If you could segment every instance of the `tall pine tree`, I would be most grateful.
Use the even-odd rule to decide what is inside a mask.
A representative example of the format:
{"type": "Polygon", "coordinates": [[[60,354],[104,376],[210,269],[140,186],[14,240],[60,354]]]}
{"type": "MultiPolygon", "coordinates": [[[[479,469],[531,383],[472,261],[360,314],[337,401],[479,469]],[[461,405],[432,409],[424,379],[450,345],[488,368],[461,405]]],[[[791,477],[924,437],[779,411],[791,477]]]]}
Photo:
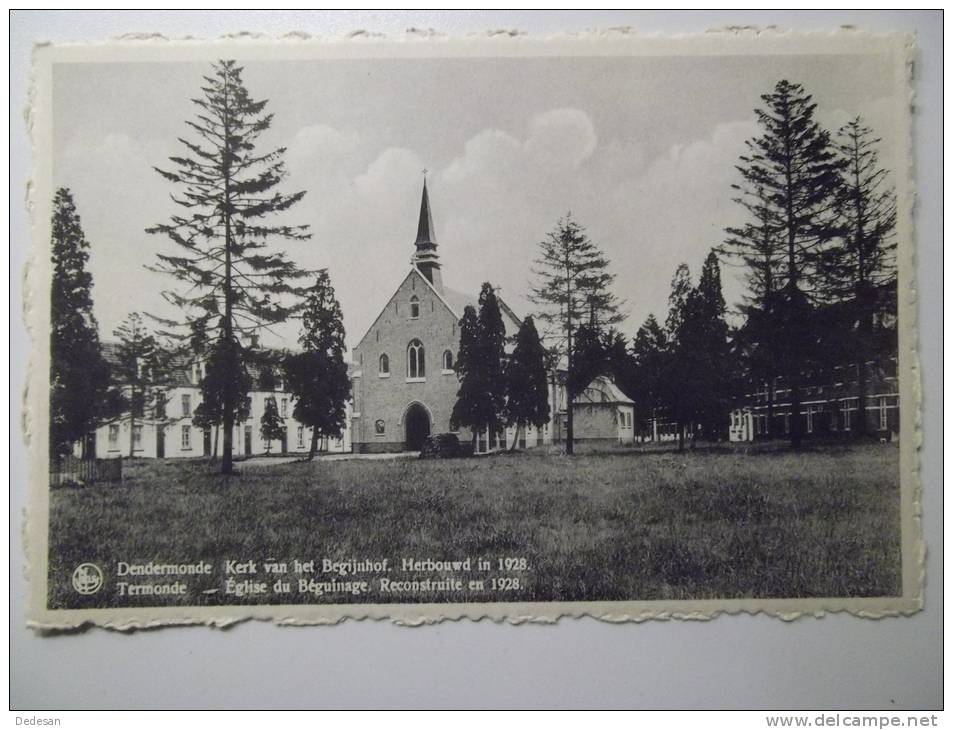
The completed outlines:
{"type": "MultiPolygon", "coordinates": [[[[109,383],[109,369],[101,353],[97,322],[93,312],[92,290],[92,275],[85,269],[89,256],[89,247],[70,190],[59,187],[54,196],[52,222],[52,257],[50,361],[50,456],[67,455],[74,443],[86,437],[97,424],[97,419],[102,415],[109,383]]],[[[88,454],[84,440],[84,457],[88,454]]]]}
{"type": "Polygon", "coordinates": [[[181,190],[172,199],[183,208],[182,214],[174,215],[169,222],[149,228],[148,232],[168,236],[181,250],[178,255],[160,254],[155,270],[169,274],[182,286],[182,290],[164,292],[167,300],[181,308],[184,321],[166,321],[193,334],[198,330],[206,334],[205,340],[218,343],[223,389],[221,407],[224,432],[222,473],[232,472],[232,429],[245,394],[234,390],[243,362],[251,356],[247,344],[260,330],[285,321],[300,308],[305,290],[294,283],[307,274],[271,245],[272,238],[299,240],[311,238],[306,227],[270,223],[271,215],[286,211],[302,199],[304,191],[286,195],[276,190],[287,174],[283,163],[284,147],[266,153],[257,151],[258,138],[271,127],[272,115],[264,111],[267,101],[253,101],[242,82],[242,68],[229,59],[214,62],[211,76],[205,76],[200,95],[192,100],[198,109],[194,120],[185,122],[196,136],[191,141],[180,137],[187,155],[170,158],[172,169],[157,171],[181,190]]]}
{"type": "Polygon", "coordinates": [[[895,242],[896,204],[895,192],[888,183],[886,169],[880,166],[877,147],[881,141],[859,116],[839,129],[835,143],[837,151],[844,164],[837,199],[837,210],[840,236],[822,254],[823,291],[828,301],[845,303],[846,321],[838,334],[853,357],[858,379],[858,406],[857,435],[863,437],[868,431],[866,407],[869,375],[867,363],[873,356],[873,322],[881,289],[896,279],[895,242]]]}
{"type": "MultiPolygon", "coordinates": [[[[750,195],[737,197],[733,200],[748,211],[750,218],[742,227],[727,228],[728,237],[719,251],[726,261],[744,267],[748,292],[740,308],[745,318],[744,324],[736,334],[735,345],[739,361],[745,368],[747,377],[756,388],[764,387],[766,395],[766,437],[771,438],[774,420],[775,383],[783,367],[783,331],[781,316],[784,310],[781,286],[783,282],[782,266],[785,260],[785,250],[776,211],[768,204],[763,186],[755,186],[750,195]]],[[[743,190],[742,186],[732,185],[737,190],[743,190]]]]}
{"type": "Polygon", "coordinates": [[[783,248],[781,310],[778,325],[786,333],[780,358],[784,362],[785,378],[790,397],[792,446],[799,447],[802,438],[800,381],[802,370],[810,354],[811,340],[811,298],[815,290],[817,261],[822,248],[835,234],[834,208],[835,194],[843,162],[838,158],[827,133],[814,118],[816,104],[800,85],[781,80],[770,93],[761,96],[765,107],[754,111],[764,134],[746,142],[748,153],[742,156],[737,168],[742,176],[741,197],[753,205],[764,205],[766,219],[772,223],[783,248]]]}
{"type": "MultiPolygon", "coordinates": [[[[560,355],[566,358],[567,382],[577,383],[581,379],[573,375],[576,367],[573,344],[577,328],[586,320],[597,327],[607,326],[622,321],[618,302],[610,290],[614,277],[609,271],[609,260],[587,236],[584,229],[567,214],[540,244],[540,254],[535,263],[534,273],[538,279],[529,298],[541,309],[536,317],[550,328],[545,334],[555,339],[560,355]]],[[[578,393],[569,386],[566,401],[567,415],[566,454],[573,454],[573,400],[578,393]]]]}
{"type": "Polygon", "coordinates": [[[505,369],[505,394],[506,398],[505,415],[507,425],[516,426],[516,437],[513,444],[514,450],[518,442],[520,431],[530,424],[541,429],[550,419],[550,408],[548,398],[547,370],[546,365],[547,353],[540,339],[532,317],[528,315],[523,321],[516,337],[516,344],[505,369]]]}
{"type": "Polygon", "coordinates": [[[293,414],[296,420],[313,429],[308,459],[312,460],[316,454],[319,439],[323,437],[341,437],[346,423],[346,402],[350,394],[350,385],[345,358],[345,332],[342,312],[326,270],[321,270],[308,296],[303,314],[303,328],[298,341],[304,351],[289,355],[284,362],[287,386],[295,399],[293,414]]]}

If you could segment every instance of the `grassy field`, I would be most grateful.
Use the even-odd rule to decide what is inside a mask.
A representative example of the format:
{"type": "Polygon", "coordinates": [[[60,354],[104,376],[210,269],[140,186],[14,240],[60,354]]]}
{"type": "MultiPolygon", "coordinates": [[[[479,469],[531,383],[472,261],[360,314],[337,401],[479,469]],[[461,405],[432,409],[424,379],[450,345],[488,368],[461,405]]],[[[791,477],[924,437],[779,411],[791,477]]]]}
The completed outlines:
{"type": "MultiPolygon", "coordinates": [[[[347,461],[280,464],[251,468],[226,480],[202,462],[138,461],[127,464],[124,484],[51,489],[50,607],[247,603],[642,599],[893,595],[901,591],[898,449],[891,445],[824,448],[793,454],[783,449],[750,451],[726,448],[678,454],[668,450],[632,449],[567,457],[539,452],[447,461],[347,461]],[[223,586],[223,560],[261,560],[389,559],[397,571],[403,557],[438,560],[489,559],[494,570],[461,574],[463,580],[514,577],[520,582],[507,591],[472,590],[396,595],[300,594],[236,598],[201,591],[223,586]],[[117,597],[115,562],[192,562],[202,559],[215,564],[215,576],[191,580],[185,597],[117,597]],[[106,573],[106,588],[93,596],[80,596],[70,585],[71,572],[80,561],[98,563],[106,573]],[[497,560],[505,557],[526,558],[526,571],[498,571],[497,560]]],[[[440,577],[426,571],[390,574],[393,580],[440,577]]]]}

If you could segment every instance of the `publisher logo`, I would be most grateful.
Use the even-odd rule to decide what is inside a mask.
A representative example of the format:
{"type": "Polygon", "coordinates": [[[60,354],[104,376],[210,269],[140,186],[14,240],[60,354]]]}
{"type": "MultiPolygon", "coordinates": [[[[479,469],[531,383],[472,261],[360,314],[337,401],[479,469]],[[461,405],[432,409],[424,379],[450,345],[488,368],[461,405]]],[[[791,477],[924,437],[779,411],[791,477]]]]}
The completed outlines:
{"type": "Polygon", "coordinates": [[[79,593],[83,595],[89,595],[94,594],[99,591],[104,582],[104,577],[102,571],[97,565],[90,563],[83,563],[76,567],[72,575],[72,584],[74,589],[79,593]]]}

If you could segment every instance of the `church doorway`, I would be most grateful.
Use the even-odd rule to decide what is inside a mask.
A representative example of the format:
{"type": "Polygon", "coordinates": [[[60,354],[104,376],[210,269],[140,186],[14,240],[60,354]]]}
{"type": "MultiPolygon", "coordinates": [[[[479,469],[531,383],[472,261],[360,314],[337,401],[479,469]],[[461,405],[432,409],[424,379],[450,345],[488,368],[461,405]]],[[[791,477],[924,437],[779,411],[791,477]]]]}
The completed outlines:
{"type": "Polygon", "coordinates": [[[405,450],[414,451],[419,451],[422,447],[425,440],[430,434],[430,418],[425,408],[420,403],[413,403],[408,409],[404,417],[406,431],[405,444],[405,450]]]}

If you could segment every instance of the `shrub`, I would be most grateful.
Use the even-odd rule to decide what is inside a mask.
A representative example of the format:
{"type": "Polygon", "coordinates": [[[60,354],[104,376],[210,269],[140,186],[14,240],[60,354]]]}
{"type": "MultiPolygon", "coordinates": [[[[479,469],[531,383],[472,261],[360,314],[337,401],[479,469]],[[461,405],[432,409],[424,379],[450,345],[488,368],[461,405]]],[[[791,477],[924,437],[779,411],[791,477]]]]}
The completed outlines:
{"type": "Polygon", "coordinates": [[[432,459],[453,458],[460,455],[460,445],[457,435],[452,433],[442,433],[429,436],[425,441],[421,449],[419,456],[420,459],[432,459]]]}

